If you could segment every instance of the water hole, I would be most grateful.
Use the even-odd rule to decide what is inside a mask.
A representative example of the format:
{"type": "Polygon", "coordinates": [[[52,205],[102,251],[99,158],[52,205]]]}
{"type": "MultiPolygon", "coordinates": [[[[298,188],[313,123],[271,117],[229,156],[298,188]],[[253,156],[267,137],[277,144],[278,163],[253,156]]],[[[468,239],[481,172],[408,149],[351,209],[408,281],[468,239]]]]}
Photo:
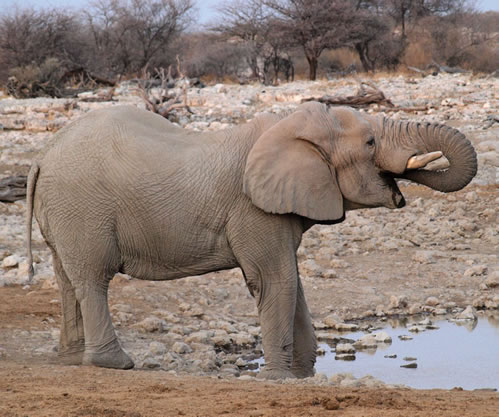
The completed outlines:
{"type": "Polygon", "coordinates": [[[466,390],[483,389],[499,389],[499,317],[490,316],[471,321],[456,322],[451,319],[435,321],[430,326],[418,326],[422,330],[416,333],[407,330],[418,323],[418,319],[406,320],[390,320],[384,323],[377,323],[370,326],[373,333],[384,332],[391,336],[391,343],[380,343],[376,349],[355,351],[355,360],[336,360],[335,345],[340,337],[340,343],[354,342],[367,333],[362,331],[350,333],[331,333],[331,342],[319,341],[319,346],[326,354],[317,357],[316,372],[330,376],[342,373],[349,373],[358,378],[370,375],[387,384],[402,384],[412,388],[425,389],[439,388],[448,390],[458,386],[466,390]],[[416,368],[404,368],[400,366],[410,364],[417,364],[416,368]],[[398,336],[410,336],[412,340],[401,340],[398,336]]]}

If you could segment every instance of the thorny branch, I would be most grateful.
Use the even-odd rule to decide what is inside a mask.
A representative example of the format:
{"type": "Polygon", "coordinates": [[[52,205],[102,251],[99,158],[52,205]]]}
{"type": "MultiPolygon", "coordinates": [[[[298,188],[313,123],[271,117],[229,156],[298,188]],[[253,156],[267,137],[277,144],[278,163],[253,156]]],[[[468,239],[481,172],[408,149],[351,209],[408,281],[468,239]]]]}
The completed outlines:
{"type": "Polygon", "coordinates": [[[176,56],[178,80],[176,82],[177,85],[181,84],[181,92],[176,91],[168,88],[171,83],[172,78],[171,73],[171,66],[168,67],[168,73],[165,74],[165,68],[155,69],[156,76],[160,81],[160,85],[159,89],[153,90],[153,84],[150,80],[151,78],[147,68],[144,68],[142,79],[138,85],[138,91],[141,97],[145,102],[147,109],[166,118],[170,115],[173,110],[182,108],[191,114],[194,114],[188,105],[187,94],[187,89],[189,85],[189,80],[182,71],[179,57],[176,56]]]}

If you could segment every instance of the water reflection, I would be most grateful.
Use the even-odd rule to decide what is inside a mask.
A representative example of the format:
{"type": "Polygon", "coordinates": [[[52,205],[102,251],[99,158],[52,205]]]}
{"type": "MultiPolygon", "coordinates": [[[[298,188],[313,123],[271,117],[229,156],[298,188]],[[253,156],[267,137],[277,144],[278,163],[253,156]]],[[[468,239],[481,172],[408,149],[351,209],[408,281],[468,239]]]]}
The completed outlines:
{"type": "MultiPolygon", "coordinates": [[[[383,330],[392,337],[392,344],[379,344],[376,350],[357,350],[354,361],[335,360],[334,346],[338,343],[353,343],[366,333],[358,332],[332,336],[328,343],[322,343],[321,347],[326,351],[325,355],[318,358],[316,370],[329,376],[340,373],[350,373],[359,378],[369,374],[389,384],[401,384],[416,388],[451,388],[459,386],[465,389],[490,388],[499,388],[499,315],[495,314],[475,320],[459,321],[442,320],[434,323],[439,330],[426,330],[432,326],[428,319],[420,317],[411,317],[391,318],[385,321],[383,330]],[[403,361],[404,356],[417,358],[417,368],[407,369],[400,366],[409,363],[403,361]],[[399,336],[411,336],[412,340],[400,340],[399,336]],[[408,331],[417,327],[419,331],[408,331]]],[[[370,329],[379,327],[379,323],[375,323],[370,329]]]]}

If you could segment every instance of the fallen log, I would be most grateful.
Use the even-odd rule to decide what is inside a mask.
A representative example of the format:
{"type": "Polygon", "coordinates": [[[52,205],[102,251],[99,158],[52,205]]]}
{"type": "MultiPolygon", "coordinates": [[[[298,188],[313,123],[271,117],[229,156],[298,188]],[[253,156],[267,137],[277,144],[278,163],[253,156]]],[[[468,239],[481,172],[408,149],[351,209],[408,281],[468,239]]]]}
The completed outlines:
{"type": "Polygon", "coordinates": [[[0,202],[12,202],[26,198],[26,188],[27,176],[11,176],[0,180],[0,202]]]}
{"type": "Polygon", "coordinates": [[[310,101],[317,101],[325,104],[329,106],[349,106],[357,108],[361,108],[366,107],[372,104],[377,104],[384,105],[388,107],[394,107],[393,103],[387,98],[382,91],[371,82],[363,81],[360,85],[356,95],[344,97],[342,96],[337,96],[325,95],[321,97],[311,97],[302,99],[302,103],[310,101]]]}

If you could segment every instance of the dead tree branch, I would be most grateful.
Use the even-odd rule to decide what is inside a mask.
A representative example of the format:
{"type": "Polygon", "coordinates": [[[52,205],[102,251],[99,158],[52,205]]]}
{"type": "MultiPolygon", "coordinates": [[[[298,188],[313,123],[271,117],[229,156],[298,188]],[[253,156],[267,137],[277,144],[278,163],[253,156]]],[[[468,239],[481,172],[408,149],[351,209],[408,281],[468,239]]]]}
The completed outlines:
{"type": "Polygon", "coordinates": [[[158,114],[168,119],[174,109],[185,109],[189,114],[194,114],[188,105],[187,89],[189,85],[189,80],[181,70],[179,57],[177,55],[177,73],[179,77],[176,84],[181,86],[181,93],[172,89],[168,89],[168,85],[171,84],[171,66],[169,66],[167,75],[165,72],[165,68],[155,69],[156,75],[160,81],[160,88],[153,91],[150,79],[150,74],[144,70],[142,79],[138,85],[138,93],[144,101],[148,110],[158,114]]]}
{"type": "Polygon", "coordinates": [[[390,107],[394,107],[394,105],[374,83],[370,81],[361,81],[356,95],[344,97],[342,96],[337,96],[325,95],[319,98],[312,97],[303,99],[302,102],[313,101],[317,101],[325,104],[329,106],[340,106],[344,105],[359,108],[367,107],[372,104],[378,104],[390,107]]]}
{"type": "Polygon", "coordinates": [[[0,201],[5,202],[12,202],[26,198],[26,188],[27,176],[11,176],[0,180],[0,201]]]}

